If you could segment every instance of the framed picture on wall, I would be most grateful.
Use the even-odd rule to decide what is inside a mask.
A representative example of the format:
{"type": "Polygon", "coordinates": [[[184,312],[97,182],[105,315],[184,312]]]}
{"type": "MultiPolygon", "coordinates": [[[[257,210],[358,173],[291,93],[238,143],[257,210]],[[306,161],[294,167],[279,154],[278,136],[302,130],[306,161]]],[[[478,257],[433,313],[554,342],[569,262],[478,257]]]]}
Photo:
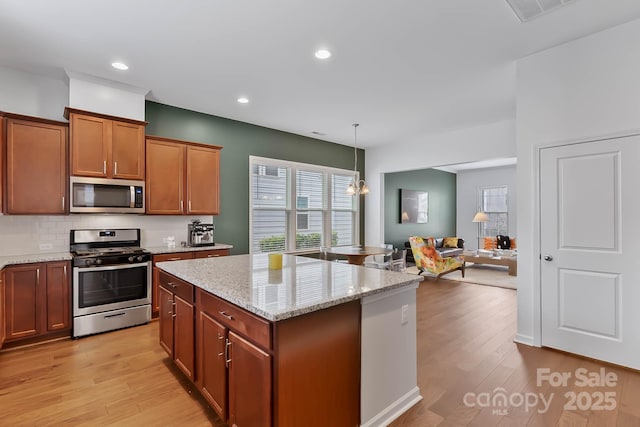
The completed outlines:
{"type": "Polygon", "coordinates": [[[428,223],[428,209],[429,205],[428,200],[428,192],[422,191],[404,189],[400,189],[400,223],[428,223]]]}

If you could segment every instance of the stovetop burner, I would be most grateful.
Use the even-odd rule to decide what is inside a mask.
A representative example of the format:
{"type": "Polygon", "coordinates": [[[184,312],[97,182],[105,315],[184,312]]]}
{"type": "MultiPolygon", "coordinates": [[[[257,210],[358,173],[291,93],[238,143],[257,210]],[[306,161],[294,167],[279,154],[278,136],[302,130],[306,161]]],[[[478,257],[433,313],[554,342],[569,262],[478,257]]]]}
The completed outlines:
{"type": "Polygon", "coordinates": [[[140,247],[140,229],[91,229],[89,230],[71,230],[70,246],[70,250],[73,255],[73,265],[79,267],[86,267],[141,263],[148,262],[151,257],[150,253],[140,247]]]}

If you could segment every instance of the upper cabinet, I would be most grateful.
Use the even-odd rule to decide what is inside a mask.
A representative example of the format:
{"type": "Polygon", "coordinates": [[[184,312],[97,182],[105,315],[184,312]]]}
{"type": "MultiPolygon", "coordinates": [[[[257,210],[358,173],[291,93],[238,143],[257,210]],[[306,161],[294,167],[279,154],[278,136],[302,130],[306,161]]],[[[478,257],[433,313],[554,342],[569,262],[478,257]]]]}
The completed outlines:
{"type": "Polygon", "coordinates": [[[220,153],[222,147],[203,144],[192,143],[153,136],[146,139],[146,209],[148,214],[156,214],[179,215],[183,214],[198,215],[217,215],[219,211],[219,175],[220,153]]]}
{"type": "Polygon", "coordinates": [[[71,175],[95,177],[140,180],[145,180],[145,150],[144,131],[146,122],[114,117],[85,111],[65,108],[65,116],[69,119],[70,133],[71,175]]]}
{"type": "MultiPolygon", "coordinates": [[[[4,126],[4,117],[0,114],[0,212],[4,212],[4,183],[3,181],[5,173],[4,153],[5,151],[5,135],[6,137],[4,126]]],[[[0,310],[2,308],[0,304],[0,310]]]]}
{"type": "Polygon", "coordinates": [[[67,144],[67,124],[54,121],[14,115],[8,115],[4,117],[6,153],[6,172],[4,212],[10,214],[66,214],[68,142],[67,144]]]}

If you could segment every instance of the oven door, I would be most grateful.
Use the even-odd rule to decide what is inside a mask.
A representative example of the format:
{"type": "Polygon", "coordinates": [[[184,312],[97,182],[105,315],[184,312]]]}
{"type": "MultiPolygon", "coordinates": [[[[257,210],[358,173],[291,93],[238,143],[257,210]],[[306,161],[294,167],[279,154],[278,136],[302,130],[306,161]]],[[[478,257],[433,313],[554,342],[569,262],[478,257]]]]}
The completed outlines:
{"type": "Polygon", "coordinates": [[[99,267],[73,267],[73,316],[79,316],[130,307],[151,304],[151,262],[99,267]]]}

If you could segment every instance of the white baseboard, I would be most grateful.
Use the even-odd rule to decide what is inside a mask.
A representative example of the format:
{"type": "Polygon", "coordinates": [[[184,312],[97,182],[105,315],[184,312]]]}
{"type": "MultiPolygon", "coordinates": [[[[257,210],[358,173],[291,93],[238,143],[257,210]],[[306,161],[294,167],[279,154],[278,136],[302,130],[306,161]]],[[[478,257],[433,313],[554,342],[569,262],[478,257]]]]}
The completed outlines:
{"type": "Polygon", "coordinates": [[[417,403],[423,399],[417,386],[416,387],[394,402],[365,423],[360,425],[363,427],[382,427],[387,426],[406,411],[417,403]]]}
{"type": "Polygon", "coordinates": [[[518,334],[517,333],[514,339],[514,342],[530,346],[539,347],[535,342],[534,337],[526,335],[518,334]]]}

